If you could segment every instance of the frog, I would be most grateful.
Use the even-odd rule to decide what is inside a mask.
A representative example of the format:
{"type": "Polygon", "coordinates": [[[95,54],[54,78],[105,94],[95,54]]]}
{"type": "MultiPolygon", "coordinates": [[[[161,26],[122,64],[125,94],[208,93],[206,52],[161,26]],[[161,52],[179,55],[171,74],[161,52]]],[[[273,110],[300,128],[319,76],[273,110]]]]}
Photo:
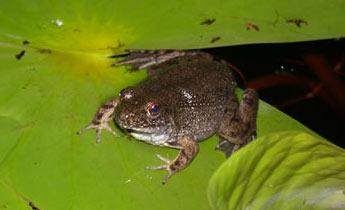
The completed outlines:
{"type": "Polygon", "coordinates": [[[192,162],[199,150],[199,143],[215,134],[219,137],[219,142],[215,149],[223,151],[228,157],[256,138],[256,122],[258,107],[258,94],[255,89],[245,89],[240,102],[235,93],[236,84],[234,72],[225,61],[216,59],[209,53],[198,51],[168,50],[128,50],[129,55],[123,60],[112,65],[119,66],[123,65],[131,67],[131,71],[147,69],[147,77],[137,85],[124,88],[120,91],[119,96],[109,99],[97,111],[91,123],[76,134],[80,134],[91,129],[95,129],[97,134],[96,143],[100,142],[102,130],[106,130],[115,136],[119,136],[108,124],[114,122],[122,130],[130,136],[155,146],[166,147],[180,150],[178,154],[174,159],[169,159],[157,154],[156,157],[165,164],[158,166],[149,166],[144,169],[153,170],[166,170],[167,174],[161,184],[166,183],[171,176],[184,169],[192,162]]]}

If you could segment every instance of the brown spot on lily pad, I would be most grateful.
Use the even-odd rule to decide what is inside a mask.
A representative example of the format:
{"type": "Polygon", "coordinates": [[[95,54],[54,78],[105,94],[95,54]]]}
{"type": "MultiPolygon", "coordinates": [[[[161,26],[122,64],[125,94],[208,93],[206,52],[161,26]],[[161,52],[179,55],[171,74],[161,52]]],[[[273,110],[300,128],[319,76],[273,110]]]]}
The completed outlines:
{"type": "Polygon", "coordinates": [[[200,23],[200,25],[210,25],[217,20],[214,18],[212,19],[207,19],[200,23]]]}
{"type": "Polygon", "coordinates": [[[248,23],[246,26],[247,31],[248,30],[253,29],[257,31],[259,31],[259,27],[256,25],[252,23],[248,23]]]}
{"type": "Polygon", "coordinates": [[[302,24],[307,24],[307,21],[306,21],[299,19],[287,19],[286,22],[288,23],[292,23],[296,24],[297,27],[301,27],[302,24]]]}
{"type": "Polygon", "coordinates": [[[14,132],[16,130],[26,129],[24,128],[33,127],[37,124],[36,123],[35,121],[30,121],[22,125],[17,126],[13,128],[14,132]]]}
{"type": "Polygon", "coordinates": [[[47,49],[40,49],[39,52],[43,54],[49,53],[48,54],[53,52],[51,51],[53,50],[47,49]]]}
{"type": "Polygon", "coordinates": [[[36,205],[32,202],[29,202],[29,206],[33,209],[31,210],[41,210],[36,206],[34,206],[36,205]]]}
{"type": "Polygon", "coordinates": [[[25,40],[21,43],[24,45],[28,45],[30,42],[26,40],[25,40]]]}
{"type": "Polygon", "coordinates": [[[21,52],[15,55],[16,59],[19,60],[23,57],[26,51],[24,50],[21,51],[21,52]]]}
{"type": "Polygon", "coordinates": [[[213,37],[211,41],[211,43],[213,43],[221,39],[221,37],[217,36],[218,37],[213,37]]]}

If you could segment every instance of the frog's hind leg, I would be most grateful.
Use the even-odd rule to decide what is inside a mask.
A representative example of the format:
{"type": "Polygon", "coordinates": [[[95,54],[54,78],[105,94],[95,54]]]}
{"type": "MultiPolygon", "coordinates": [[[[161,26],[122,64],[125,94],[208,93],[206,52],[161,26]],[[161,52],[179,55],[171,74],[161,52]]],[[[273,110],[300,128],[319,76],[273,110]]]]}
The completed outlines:
{"type": "Polygon", "coordinates": [[[113,64],[112,66],[115,66],[128,65],[133,67],[132,71],[133,70],[137,70],[146,68],[149,69],[154,68],[161,64],[171,60],[178,57],[185,56],[202,56],[206,58],[210,57],[211,58],[212,56],[206,53],[195,51],[170,50],[126,50],[130,53],[129,54],[125,59],[119,62],[113,64]]]}
{"type": "Polygon", "coordinates": [[[113,115],[115,108],[119,102],[119,98],[115,98],[108,100],[106,103],[101,106],[95,115],[94,118],[90,124],[83,129],[77,132],[77,135],[79,135],[90,129],[95,129],[97,134],[96,143],[99,143],[101,139],[101,133],[103,129],[105,129],[111,133],[116,136],[119,136],[116,132],[112,130],[108,123],[113,119],[113,115]]]}
{"type": "Polygon", "coordinates": [[[215,148],[223,151],[227,157],[234,153],[243,146],[250,142],[256,138],[256,121],[258,106],[258,96],[257,92],[253,89],[246,89],[239,105],[235,94],[233,94],[233,97],[229,99],[226,112],[221,122],[218,134],[220,137],[219,145],[215,148]]]}
{"type": "Polygon", "coordinates": [[[180,148],[180,151],[176,158],[173,160],[168,159],[158,155],[155,156],[167,164],[159,166],[150,166],[145,168],[145,169],[156,170],[166,170],[169,172],[163,180],[161,184],[165,184],[170,177],[176,173],[182,170],[189,165],[194,158],[198,152],[199,148],[197,142],[192,137],[188,136],[184,136],[173,143],[172,144],[171,146],[167,145],[169,147],[176,148],[180,148]]]}

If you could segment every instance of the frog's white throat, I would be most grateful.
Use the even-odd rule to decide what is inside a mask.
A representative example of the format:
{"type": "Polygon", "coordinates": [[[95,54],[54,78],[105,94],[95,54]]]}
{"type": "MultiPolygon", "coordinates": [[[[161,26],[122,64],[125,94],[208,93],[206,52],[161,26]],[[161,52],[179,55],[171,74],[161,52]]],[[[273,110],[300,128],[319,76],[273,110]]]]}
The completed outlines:
{"type": "Polygon", "coordinates": [[[144,141],[151,144],[159,146],[163,146],[164,143],[170,139],[170,135],[172,132],[172,130],[170,126],[166,126],[150,128],[130,128],[129,133],[131,134],[130,135],[139,140],[144,141]]]}
{"type": "Polygon", "coordinates": [[[151,144],[159,146],[163,146],[166,141],[168,141],[170,136],[168,133],[144,133],[130,132],[130,135],[139,140],[144,141],[151,144]]]}

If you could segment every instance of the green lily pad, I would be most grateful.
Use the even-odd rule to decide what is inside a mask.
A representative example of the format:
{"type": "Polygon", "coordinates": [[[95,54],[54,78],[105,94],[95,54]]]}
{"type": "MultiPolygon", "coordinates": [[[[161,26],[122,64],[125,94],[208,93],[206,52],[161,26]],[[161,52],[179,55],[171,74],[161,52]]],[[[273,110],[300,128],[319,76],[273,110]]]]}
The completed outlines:
{"type": "Polygon", "coordinates": [[[344,15],[343,9],[345,5],[344,1],[340,0],[325,1],[321,0],[316,1],[308,0],[302,2],[297,0],[283,1],[245,0],[223,1],[219,0],[213,1],[175,1],[165,2],[156,0],[140,1],[75,0],[46,1],[38,0],[29,3],[23,0],[3,1],[0,11],[1,18],[0,40],[21,42],[24,38],[36,46],[58,49],[67,52],[75,51],[87,53],[97,54],[108,53],[110,49],[117,52],[121,47],[129,48],[148,48],[152,49],[161,48],[186,49],[224,46],[240,44],[303,41],[344,37],[345,30],[342,26],[344,15]],[[257,30],[248,26],[248,24],[257,26],[257,30]]]}
{"type": "MultiPolygon", "coordinates": [[[[209,209],[206,194],[208,180],[216,169],[225,159],[221,153],[212,151],[217,142],[216,138],[201,142],[199,155],[188,168],[171,178],[165,186],[160,185],[166,172],[160,171],[143,171],[144,166],[162,164],[154,155],[159,154],[172,158],[177,154],[176,150],[156,147],[124,137],[117,138],[105,132],[99,145],[95,144],[95,132],[89,132],[77,137],[76,132],[89,123],[98,107],[125,87],[139,82],[146,76],[145,72],[130,73],[124,68],[111,68],[110,65],[115,61],[108,56],[123,53],[124,48],[198,48],[248,43],[296,41],[339,37],[345,34],[339,18],[343,13],[340,7],[343,1],[336,1],[332,4],[320,1],[317,8],[316,3],[309,1],[302,5],[299,1],[277,2],[232,1],[228,3],[203,1],[193,2],[176,1],[168,3],[156,0],[148,1],[109,1],[103,0],[65,1],[1,1],[0,14],[0,196],[0,208],[17,209],[31,209],[32,202],[41,209],[209,209]],[[300,27],[286,21],[290,19],[302,19],[308,22],[300,27]],[[247,30],[247,23],[257,24],[261,30],[247,30]],[[320,7],[326,19],[318,20],[320,7]],[[216,19],[211,25],[201,24],[209,19],[216,19]],[[308,2],[315,6],[305,12],[308,2]]],[[[313,133],[302,125],[267,104],[261,103],[258,120],[258,135],[263,136],[275,131],[298,130],[313,133]]]]}
{"type": "Polygon", "coordinates": [[[260,209],[273,210],[297,209],[302,210],[311,209],[315,210],[332,209],[345,209],[345,150],[338,147],[328,142],[300,132],[283,132],[269,135],[258,139],[241,150],[222,164],[210,181],[208,194],[212,208],[218,210],[249,209],[253,210],[260,209]]]}

